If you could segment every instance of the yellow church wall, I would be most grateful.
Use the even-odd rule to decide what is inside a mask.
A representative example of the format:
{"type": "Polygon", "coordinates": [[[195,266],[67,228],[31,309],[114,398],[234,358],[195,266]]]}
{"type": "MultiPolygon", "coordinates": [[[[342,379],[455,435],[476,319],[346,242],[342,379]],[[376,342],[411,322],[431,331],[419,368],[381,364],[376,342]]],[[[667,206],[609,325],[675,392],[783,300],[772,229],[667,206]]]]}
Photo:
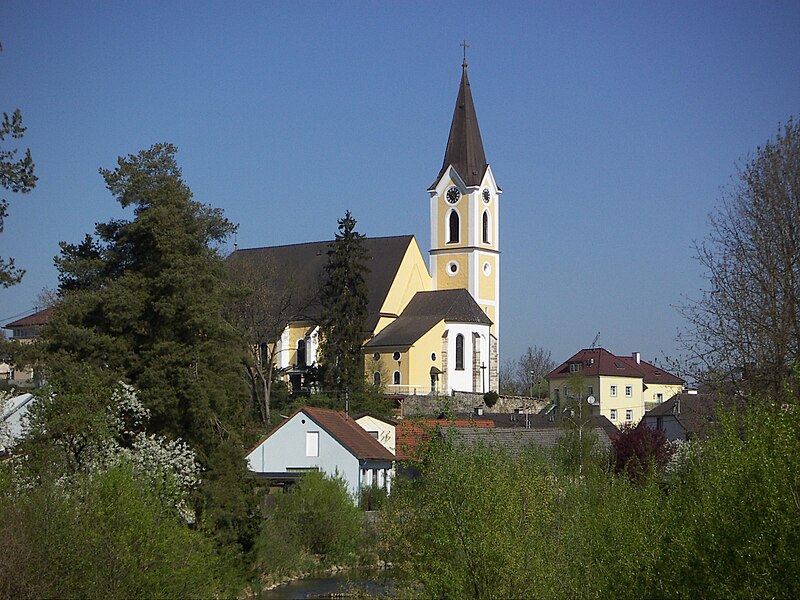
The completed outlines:
{"type": "Polygon", "coordinates": [[[288,361],[290,365],[297,365],[297,345],[299,340],[304,338],[310,333],[314,326],[315,325],[305,322],[293,322],[288,325],[289,333],[289,348],[282,351],[288,354],[288,361]]]}
{"type": "Polygon", "coordinates": [[[437,267],[437,285],[438,289],[469,289],[469,278],[468,255],[463,254],[461,255],[438,255],[436,259],[437,267]],[[448,264],[452,262],[456,263],[458,267],[457,273],[453,274],[448,271],[448,264]]]}
{"type": "Polygon", "coordinates": [[[418,340],[410,347],[392,347],[382,348],[378,351],[368,352],[365,358],[365,376],[368,382],[373,382],[375,372],[380,373],[382,385],[386,393],[421,394],[426,394],[430,392],[430,369],[434,366],[441,370],[442,359],[440,355],[441,347],[441,338],[444,332],[445,324],[442,320],[418,340]],[[395,371],[400,371],[400,383],[396,385],[393,379],[395,371]],[[435,359],[431,358],[435,353],[435,359]]]}
{"type": "Polygon", "coordinates": [[[480,274],[478,288],[479,297],[481,300],[496,301],[496,287],[497,265],[496,257],[489,255],[480,255],[478,268],[480,274]],[[488,262],[490,270],[488,276],[484,270],[484,264],[488,262]]]}
{"type": "MultiPolygon", "coordinates": [[[[381,309],[381,313],[387,315],[399,315],[405,308],[418,291],[428,291],[432,289],[432,279],[429,273],[423,257],[415,238],[412,238],[400,265],[381,309]]],[[[393,321],[393,317],[387,316],[380,318],[374,333],[376,334],[393,321]]]]}

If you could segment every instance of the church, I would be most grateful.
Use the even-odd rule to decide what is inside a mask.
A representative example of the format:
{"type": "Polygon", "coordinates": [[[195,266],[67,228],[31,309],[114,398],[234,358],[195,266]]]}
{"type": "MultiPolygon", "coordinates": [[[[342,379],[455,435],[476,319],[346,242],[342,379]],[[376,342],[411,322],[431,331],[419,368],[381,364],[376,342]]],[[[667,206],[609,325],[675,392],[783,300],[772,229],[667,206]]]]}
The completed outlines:
{"type": "MultiPolygon", "coordinates": [[[[498,390],[498,345],[500,326],[499,202],[502,191],[497,184],[485,155],[469,82],[465,55],[454,113],[442,167],[429,189],[431,246],[428,267],[414,235],[366,238],[364,243],[370,256],[366,281],[369,290],[368,317],[365,326],[365,377],[391,394],[451,394],[455,391],[481,393],[498,390]]],[[[289,322],[271,350],[279,373],[296,389],[306,387],[306,375],[314,370],[319,358],[319,322],[321,311],[318,296],[330,241],[236,250],[231,257],[271,269],[280,285],[306,291],[302,298],[295,294],[289,322]]]]}

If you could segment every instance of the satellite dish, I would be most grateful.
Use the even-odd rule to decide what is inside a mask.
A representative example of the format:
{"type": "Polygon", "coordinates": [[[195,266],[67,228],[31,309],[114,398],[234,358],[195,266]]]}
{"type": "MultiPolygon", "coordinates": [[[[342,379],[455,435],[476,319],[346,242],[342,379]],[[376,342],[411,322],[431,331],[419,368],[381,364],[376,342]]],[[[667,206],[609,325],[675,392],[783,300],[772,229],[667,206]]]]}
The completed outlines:
{"type": "Polygon", "coordinates": [[[590,395],[587,399],[588,404],[593,405],[594,405],[596,401],[594,396],[590,395]]]}

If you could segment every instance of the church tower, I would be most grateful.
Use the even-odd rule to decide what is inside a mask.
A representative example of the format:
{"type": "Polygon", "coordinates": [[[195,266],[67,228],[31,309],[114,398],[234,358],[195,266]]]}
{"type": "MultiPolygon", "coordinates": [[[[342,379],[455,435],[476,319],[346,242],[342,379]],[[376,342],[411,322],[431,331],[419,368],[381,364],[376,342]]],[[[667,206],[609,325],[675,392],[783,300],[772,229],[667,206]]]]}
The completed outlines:
{"type": "Polygon", "coordinates": [[[462,75],[443,163],[437,178],[429,189],[431,234],[430,264],[434,290],[466,289],[493,323],[491,329],[494,353],[493,365],[497,364],[496,348],[499,335],[499,203],[501,191],[486,160],[467,73],[466,53],[462,66],[462,75]]]}

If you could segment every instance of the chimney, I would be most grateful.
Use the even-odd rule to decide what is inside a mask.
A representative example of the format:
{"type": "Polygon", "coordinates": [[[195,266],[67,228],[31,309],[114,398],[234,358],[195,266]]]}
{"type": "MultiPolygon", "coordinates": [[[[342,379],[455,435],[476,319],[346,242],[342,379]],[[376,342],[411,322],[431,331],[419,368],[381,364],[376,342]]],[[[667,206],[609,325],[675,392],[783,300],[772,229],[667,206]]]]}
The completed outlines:
{"type": "Polygon", "coordinates": [[[640,352],[634,352],[632,353],[632,357],[638,365],[641,361],[640,356],[640,352]]]}

